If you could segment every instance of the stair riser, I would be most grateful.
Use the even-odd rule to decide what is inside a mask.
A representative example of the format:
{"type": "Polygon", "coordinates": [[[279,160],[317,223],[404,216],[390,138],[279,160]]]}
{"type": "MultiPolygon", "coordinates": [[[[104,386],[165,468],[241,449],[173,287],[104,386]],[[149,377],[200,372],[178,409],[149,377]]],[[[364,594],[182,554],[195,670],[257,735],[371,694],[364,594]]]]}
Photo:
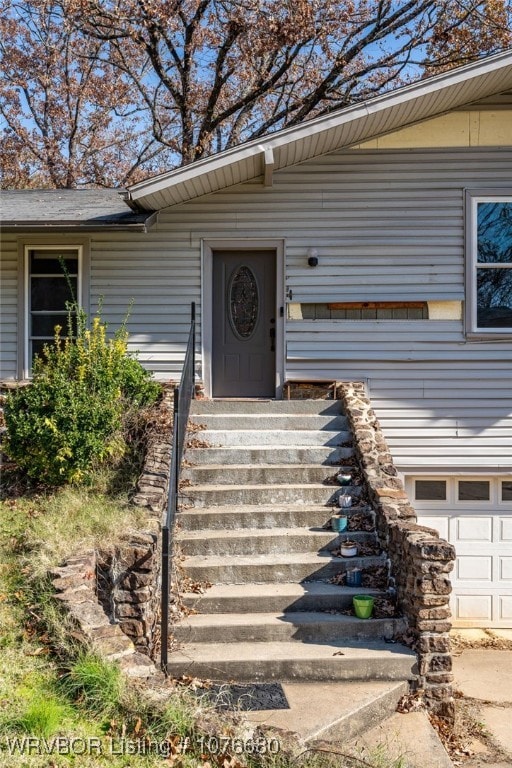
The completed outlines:
{"type": "MultiPolygon", "coordinates": [[[[192,486],[183,489],[182,494],[185,500],[196,508],[205,508],[217,506],[239,505],[278,504],[288,503],[295,504],[337,505],[337,498],[344,493],[342,488],[333,486],[317,487],[299,487],[275,485],[271,487],[264,486],[257,488],[238,487],[222,489],[218,488],[213,490],[205,489],[198,491],[192,486]]],[[[351,494],[356,495],[357,489],[351,494]]]]}
{"type": "MultiPolygon", "coordinates": [[[[193,485],[218,484],[269,484],[318,483],[323,483],[335,477],[337,473],[336,468],[329,468],[321,466],[307,467],[302,466],[270,467],[256,466],[237,466],[233,468],[222,466],[215,468],[203,467],[191,468],[187,467],[183,469],[182,477],[190,480],[193,485]]],[[[346,493],[353,493],[353,487],[345,487],[346,493]]],[[[331,484],[331,489],[340,488],[339,484],[331,484]]]]}
{"type": "Polygon", "coordinates": [[[270,528],[321,527],[331,518],[331,508],[312,511],[306,504],[303,510],[263,510],[256,507],[249,513],[235,510],[231,512],[222,512],[216,513],[209,510],[206,515],[200,512],[184,511],[179,514],[178,519],[181,530],[219,530],[223,529],[232,530],[247,528],[270,528]]]}
{"type": "Polygon", "coordinates": [[[168,667],[169,675],[176,678],[186,675],[204,679],[247,682],[279,680],[284,681],[319,681],[356,680],[406,680],[413,677],[410,658],[381,661],[383,660],[353,659],[344,660],[342,656],[329,659],[293,660],[245,660],[210,663],[198,661],[173,661],[171,655],[168,667]]]}
{"type": "Polygon", "coordinates": [[[367,704],[351,712],[313,736],[310,741],[320,739],[328,741],[347,743],[351,739],[368,730],[395,712],[399,701],[402,697],[410,692],[408,682],[403,682],[367,704]]]}
{"type": "Polygon", "coordinates": [[[191,423],[197,425],[206,430],[256,430],[260,431],[287,430],[319,430],[338,431],[347,430],[347,417],[339,415],[282,415],[268,414],[248,415],[202,414],[189,416],[191,423]]]}
{"type": "MultiPolygon", "coordinates": [[[[312,595],[306,594],[292,600],[283,596],[247,597],[242,598],[234,597],[210,598],[207,593],[203,595],[196,595],[182,598],[186,606],[203,614],[248,613],[278,613],[312,611],[344,610],[352,607],[353,592],[348,593],[343,587],[339,587],[339,593],[337,597],[330,595],[312,595]]],[[[385,593],[376,590],[360,589],[361,593],[377,596],[384,596],[385,593]]]]}
{"type": "MultiPolygon", "coordinates": [[[[208,555],[244,555],[271,554],[325,551],[333,549],[347,538],[347,534],[337,535],[326,532],[307,536],[300,533],[277,537],[262,536],[240,537],[235,536],[218,538],[208,538],[207,534],[203,539],[188,539],[182,535],[177,537],[182,553],[187,556],[208,555]]],[[[349,535],[352,540],[365,541],[375,540],[375,534],[354,532],[349,535]]]]}
{"type": "Polygon", "coordinates": [[[279,447],[269,448],[191,448],[186,451],[186,459],[191,465],[198,466],[213,464],[246,464],[250,465],[269,464],[290,465],[299,464],[315,464],[336,467],[339,463],[352,457],[354,452],[351,447],[335,448],[315,446],[308,448],[279,447]]]}
{"type": "Polygon", "coordinates": [[[294,446],[298,447],[315,446],[339,447],[350,441],[351,435],[349,431],[327,430],[273,430],[269,431],[257,430],[204,430],[193,434],[196,438],[206,442],[209,447],[244,446],[294,446]]]}
{"type": "Polygon", "coordinates": [[[328,580],[341,572],[354,567],[369,567],[375,565],[383,565],[385,560],[379,557],[355,558],[340,558],[333,562],[329,562],[322,566],[313,565],[309,563],[285,563],[271,566],[267,564],[261,566],[257,562],[245,565],[241,564],[213,565],[206,563],[202,565],[191,565],[185,561],[184,568],[187,575],[194,581],[218,584],[274,583],[301,582],[307,580],[328,580]]]}
{"type": "Polygon", "coordinates": [[[229,631],[224,627],[192,627],[185,624],[174,626],[172,631],[175,640],[184,643],[266,642],[287,642],[293,640],[318,643],[338,641],[344,637],[359,641],[368,640],[377,640],[383,638],[392,638],[403,624],[398,625],[393,619],[362,620],[354,619],[353,623],[345,624],[341,627],[333,623],[321,623],[298,627],[284,621],[281,626],[230,626],[229,631]]]}
{"type": "Polygon", "coordinates": [[[192,400],[190,410],[192,415],[215,414],[296,414],[310,414],[314,415],[327,414],[342,414],[342,405],[340,401],[317,400],[294,400],[290,401],[260,400],[249,401],[245,400],[192,400]]]}

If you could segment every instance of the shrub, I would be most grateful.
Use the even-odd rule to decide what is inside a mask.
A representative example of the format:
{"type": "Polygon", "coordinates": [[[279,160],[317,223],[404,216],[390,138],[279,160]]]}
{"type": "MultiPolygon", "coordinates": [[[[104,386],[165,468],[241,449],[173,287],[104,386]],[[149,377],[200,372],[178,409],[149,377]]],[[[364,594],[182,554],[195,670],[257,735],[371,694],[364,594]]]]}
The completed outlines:
{"type": "Polygon", "coordinates": [[[93,465],[123,454],[124,446],[121,430],[124,415],[133,408],[147,405],[155,401],[160,390],[159,386],[127,350],[128,335],[125,322],[112,338],[107,338],[107,325],[101,320],[101,310],[93,319],[91,328],[87,330],[85,313],[77,309],[68,316],[68,337],[62,338],[62,328],[56,326],[54,344],[45,346],[42,356],[34,361],[32,384],[10,393],[5,408],[7,435],[5,450],[31,478],[52,485],[84,481],[93,465]]]}

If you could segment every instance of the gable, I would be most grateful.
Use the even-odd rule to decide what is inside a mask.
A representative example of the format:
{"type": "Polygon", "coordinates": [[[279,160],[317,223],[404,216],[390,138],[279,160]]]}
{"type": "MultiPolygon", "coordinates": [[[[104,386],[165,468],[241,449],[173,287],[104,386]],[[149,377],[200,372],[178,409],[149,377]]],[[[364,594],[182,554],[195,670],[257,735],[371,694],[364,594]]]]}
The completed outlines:
{"type": "Polygon", "coordinates": [[[512,146],[512,104],[511,106],[495,109],[482,109],[458,110],[409,126],[360,144],[355,147],[362,149],[398,149],[421,148],[462,147],[481,147],[512,146]]]}

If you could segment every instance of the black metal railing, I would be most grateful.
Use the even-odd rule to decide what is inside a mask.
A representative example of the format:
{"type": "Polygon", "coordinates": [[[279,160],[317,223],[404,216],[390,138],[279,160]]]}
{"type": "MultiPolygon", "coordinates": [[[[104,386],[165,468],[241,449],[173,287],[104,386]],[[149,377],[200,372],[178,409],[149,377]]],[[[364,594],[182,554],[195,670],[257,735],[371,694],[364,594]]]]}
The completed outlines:
{"type": "Polygon", "coordinates": [[[173,524],[178,507],[179,482],[191,402],[195,395],[195,302],[191,303],[191,322],[180,386],[175,389],[174,394],[172,450],[168,494],[168,503],[162,519],[161,610],[161,668],[167,675],[169,628],[170,575],[173,524]]]}

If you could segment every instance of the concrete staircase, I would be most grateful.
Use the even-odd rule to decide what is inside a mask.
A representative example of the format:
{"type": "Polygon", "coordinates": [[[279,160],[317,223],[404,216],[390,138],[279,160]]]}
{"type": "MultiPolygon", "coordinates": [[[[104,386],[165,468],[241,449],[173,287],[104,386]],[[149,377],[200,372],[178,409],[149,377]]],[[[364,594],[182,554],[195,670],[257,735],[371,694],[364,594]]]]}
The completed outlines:
{"type": "MultiPolygon", "coordinates": [[[[381,714],[394,709],[397,699],[405,692],[416,660],[412,651],[388,641],[401,630],[401,620],[393,618],[363,620],[337,612],[350,607],[354,593],[380,594],[378,590],[333,585],[329,579],[348,568],[387,565],[385,552],[371,557],[341,558],[330,553],[347,536],[361,542],[375,540],[375,531],[361,530],[339,535],[323,528],[339,493],[346,492],[357,498],[362,487],[332,485],[332,478],[342,469],[353,471],[351,437],[339,401],[193,401],[191,420],[203,428],[193,436],[210,447],[188,448],[186,455],[188,465],[182,475],[189,483],[182,493],[191,506],[180,512],[176,536],[184,556],[183,567],[190,580],[212,584],[203,594],[189,593],[181,597],[194,612],[171,630],[180,647],[169,655],[169,672],[174,676],[189,675],[217,680],[243,682],[296,681],[301,685],[341,681],[354,686],[366,680],[369,687],[363,696],[374,718],[376,696],[381,714]],[[368,692],[376,684],[375,697],[368,692]]],[[[361,503],[347,514],[361,514],[373,521],[373,511],[361,503]]]]}

